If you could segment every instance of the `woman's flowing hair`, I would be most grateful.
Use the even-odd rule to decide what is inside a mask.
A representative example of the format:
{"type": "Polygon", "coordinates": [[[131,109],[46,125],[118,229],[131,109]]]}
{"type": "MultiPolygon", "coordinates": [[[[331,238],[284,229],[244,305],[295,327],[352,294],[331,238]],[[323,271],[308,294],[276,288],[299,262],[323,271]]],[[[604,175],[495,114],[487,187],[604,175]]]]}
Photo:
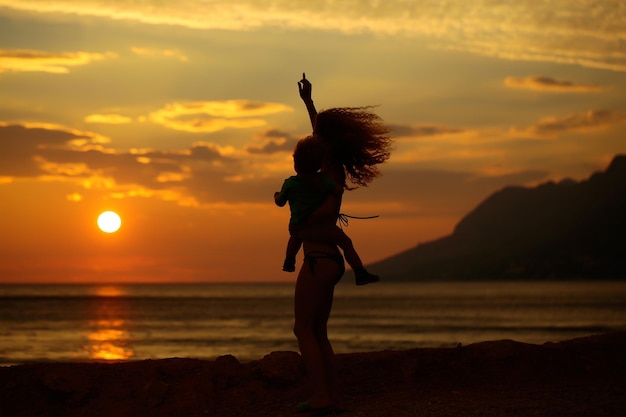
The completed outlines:
{"type": "Polygon", "coordinates": [[[385,162],[390,156],[392,141],[389,135],[390,131],[379,116],[369,110],[371,106],[366,107],[355,107],[333,108],[319,112],[315,121],[314,135],[320,138],[327,144],[332,164],[342,165],[347,179],[356,186],[367,186],[372,180],[380,175],[377,165],[385,162]]]}

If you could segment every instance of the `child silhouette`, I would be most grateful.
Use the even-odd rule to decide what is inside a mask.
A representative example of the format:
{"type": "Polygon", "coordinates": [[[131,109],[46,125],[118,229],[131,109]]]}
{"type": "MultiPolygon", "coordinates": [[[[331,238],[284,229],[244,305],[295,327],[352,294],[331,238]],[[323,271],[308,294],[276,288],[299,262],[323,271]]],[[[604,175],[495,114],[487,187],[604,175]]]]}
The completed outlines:
{"type": "Polygon", "coordinates": [[[370,111],[370,107],[355,107],[333,108],[317,112],[312,99],[312,85],[304,73],[302,79],[298,82],[299,94],[306,106],[313,130],[313,137],[323,146],[323,156],[320,170],[341,187],[326,198],[319,207],[309,214],[302,222],[310,227],[301,227],[300,232],[291,235],[283,270],[290,271],[295,270],[295,256],[301,244],[299,237],[305,237],[309,240],[328,241],[329,236],[343,249],[346,260],[355,272],[357,286],[379,281],[378,277],[367,272],[364,267],[348,236],[336,225],[337,219],[341,218],[340,211],[344,190],[351,190],[360,186],[367,187],[379,174],[378,165],[385,162],[390,155],[392,141],[389,135],[389,129],[378,115],[370,111]],[[324,224],[329,227],[319,228],[310,226],[324,224]],[[318,230],[324,230],[324,236],[315,236],[323,233],[318,230]]]}
{"type": "Polygon", "coordinates": [[[340,200],[344,188],[321,171],[324,158],[325,150],[322,142],[312,135],[299,141],[295,148],[293,156],[296,175],[288,178],[284,181],[281,191],[274,194],[275,204],[281,207],[289,203],[291,215],[289,226],[290,237],[287,246],[283,270],[289,272],[295,271],[296,256],[302,244],[303,239],[333,244],[340,247],[344,253],[345,258],[355,273],[355,281],[357,285],[363,285],[379,281],[379,277],[370,273],[365,269],[361,260],[353,245],[352,240],[335,223],[325,222],[313,222],[308,221],[312,214],[327,200],[332,202],[340,200]]]}

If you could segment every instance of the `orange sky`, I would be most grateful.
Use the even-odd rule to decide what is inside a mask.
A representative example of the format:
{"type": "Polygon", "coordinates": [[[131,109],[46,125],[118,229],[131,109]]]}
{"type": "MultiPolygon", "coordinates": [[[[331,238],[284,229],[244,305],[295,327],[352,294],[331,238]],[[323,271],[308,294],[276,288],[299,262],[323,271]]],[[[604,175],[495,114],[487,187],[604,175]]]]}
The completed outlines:
{"type": "Polygon", "coordinates": [[[626,56],[624,48],[626,14],[618,1],[522,1],[494,6],[488,1],[443,0],[438,2],[332,2],[276,1],[270,10],[261,1],[215,1],[141,2],[66,0],[0,0],[0,259],[0,282],[192,282],[289,281],[296,277],[280,270],[287,237],[288,209],[274,207],[272,195],[292,172],[291,153],[296,140],[311,132],[307,115],[298,96],[296,83],[304,70],[312,81],[317,108],[372,105],[394,131],[395,145],[392,157],[371,187],[346,193],[343,212],[357,216],[380,215],[376,220],[352,220],[347,230],[367,264],[452,232],[459,219],[495,190],[507,185],[530,185],[569,177],[580,180],[605,167],[616,153],[626,153],[626,56]],[[108,235],[96,228],[97,215],[106,210],[117,210],[123,221],[120,231],[108,235]]]}

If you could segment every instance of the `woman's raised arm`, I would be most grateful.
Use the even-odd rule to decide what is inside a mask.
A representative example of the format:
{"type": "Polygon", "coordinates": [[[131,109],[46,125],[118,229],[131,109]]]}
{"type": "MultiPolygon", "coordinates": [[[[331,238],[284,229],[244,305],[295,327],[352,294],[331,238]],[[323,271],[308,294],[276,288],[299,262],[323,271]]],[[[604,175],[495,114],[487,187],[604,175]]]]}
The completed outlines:
{"type": "Polygon", "coordinates": [[[312,128],[315,129],[315,122],[317,115],[317,111],[313,102],[312,97],[312,85],[309,80],[306,79],[305,73],[303,73],[303,77],[301,81],[298,82],[299,92],[300,96],[304,102],[308,112],[310,119],[312,128]]]}

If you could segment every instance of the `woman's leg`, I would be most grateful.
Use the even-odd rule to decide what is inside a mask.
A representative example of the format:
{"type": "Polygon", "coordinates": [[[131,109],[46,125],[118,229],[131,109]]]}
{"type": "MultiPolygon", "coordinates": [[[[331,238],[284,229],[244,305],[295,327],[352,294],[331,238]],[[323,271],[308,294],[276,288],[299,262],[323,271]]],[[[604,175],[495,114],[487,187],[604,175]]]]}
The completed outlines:
{"type": "Polygon", "coordinates": [[[334,384],[334,355],[328,338],[326,329],[331,307],[334,287],[340,269],[336,262],[329,259],[320,258],[315,260],[314,272],[310,269],[309,261],[305,262],[300,271],[296,285],[294,309],[295,317],[294,332],[297,338],[301,353],[311,382],[312,394],[309,400],[312,407],[324,407],[332,404],[334,395],[332,391],[334,384]]]}
{"type": "Polygon", "coordinates": [[[334,295],[334,286],[330,288],[330,293],[323,298],[324,302],[320,307],[320,319],[315,328],[316,339],[321,351],[322,357],[325,381],[332,403],[336,405],[340,400],[340,396],[338,390],[336,365],[334,351],[331,343],[329,339],[327,330],[328,326],[328,320],[331,312],[334,295]]]}

